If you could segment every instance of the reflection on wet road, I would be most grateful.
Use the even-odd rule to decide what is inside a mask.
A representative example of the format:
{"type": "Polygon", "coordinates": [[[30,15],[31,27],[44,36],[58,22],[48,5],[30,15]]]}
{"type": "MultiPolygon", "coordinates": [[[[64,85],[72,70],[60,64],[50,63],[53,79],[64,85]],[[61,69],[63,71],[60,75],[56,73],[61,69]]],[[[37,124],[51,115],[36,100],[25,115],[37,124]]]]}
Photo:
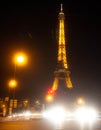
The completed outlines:
{"type": "Polygon", "coordinates": [[[80,124],[79,122],[71,120],[69,122],[69,120],[64,122],[63,124],[56,124],[52,122],[42,119],[35,119],[37,120],[27,121],[16,121],[0,122],[0,130],[101,130],[101,120],[98,120],[92,124],[80,124]]]}

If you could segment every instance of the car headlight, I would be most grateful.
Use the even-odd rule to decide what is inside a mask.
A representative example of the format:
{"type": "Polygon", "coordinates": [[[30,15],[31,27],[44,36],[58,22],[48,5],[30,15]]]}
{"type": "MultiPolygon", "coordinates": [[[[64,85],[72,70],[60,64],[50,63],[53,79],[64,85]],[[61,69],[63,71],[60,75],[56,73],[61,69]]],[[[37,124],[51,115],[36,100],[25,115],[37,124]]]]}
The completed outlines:
{"type": "Polygon", "coordinates": [[[78,108],[74,115],[76,116],[74,117],[82,122],[91,122],[95,120],[97,116],[97,115],[96,111],[92,108],[88,108],[83,107],[79,108],[78,108]]]}
{"type": "Polygon", "coordinates": [[[61,107],[55,107],[51,109],[43,113],[45,114],[43,114],[45,118],[46,117],[48,119],[53,121],[54,122],[58,123],[64,121],[65,117],[66,117],[66,113],[64,109],[61,107]]]}

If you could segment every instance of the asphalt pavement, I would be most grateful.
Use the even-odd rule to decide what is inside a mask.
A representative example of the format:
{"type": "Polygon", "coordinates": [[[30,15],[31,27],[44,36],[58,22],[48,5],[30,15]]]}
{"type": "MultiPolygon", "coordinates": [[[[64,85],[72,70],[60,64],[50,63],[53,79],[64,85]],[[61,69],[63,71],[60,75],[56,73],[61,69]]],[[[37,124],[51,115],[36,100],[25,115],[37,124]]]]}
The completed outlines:
{"type": "Polygon", "coordinates": [[[73,120],[67,120],[62,123],[58,124],[55,123],[51,121],[44,119],[35,119],[33,120],[17,121],[1,121],[0,124],[0,130],[101,130],[101,120],[98,120],[93,123],[94,124],[80,124],[80,122],[73,120]]]}

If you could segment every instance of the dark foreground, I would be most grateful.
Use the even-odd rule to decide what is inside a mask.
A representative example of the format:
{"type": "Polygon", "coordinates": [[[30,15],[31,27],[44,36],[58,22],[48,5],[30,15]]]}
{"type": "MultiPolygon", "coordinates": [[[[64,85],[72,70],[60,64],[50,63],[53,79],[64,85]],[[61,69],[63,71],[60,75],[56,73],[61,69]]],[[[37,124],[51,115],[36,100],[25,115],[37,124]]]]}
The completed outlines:
{"type": "Polygon", "coordinates": [[[44,119],[35,119],[37,120],[27,121],[11,121],[5,122],[7,121],[1,122],[0,123],[0,130],[101,130],[101,120],[97,120],[96,122],[92,124],[88,124],[84,125],[77,122],[78,121],[69,120],[71,121],[66,121],[62,124],[57,125],[57,124],[51,122],[44,119]]]}

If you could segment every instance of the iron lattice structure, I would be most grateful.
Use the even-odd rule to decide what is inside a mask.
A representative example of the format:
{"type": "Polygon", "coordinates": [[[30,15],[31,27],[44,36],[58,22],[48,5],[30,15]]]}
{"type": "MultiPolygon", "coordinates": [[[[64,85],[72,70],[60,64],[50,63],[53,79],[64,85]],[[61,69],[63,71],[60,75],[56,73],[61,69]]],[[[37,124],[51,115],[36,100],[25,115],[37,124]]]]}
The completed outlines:
{"type": "Polygon", "coordinates": [[[72,88],[72,83],[70,79],[70,71],[68,69],[67,59],[66,52],[65,37],[65,26],[64,28],[65,23],[64,25],[65,20],[65,16],[63,10],[62,3],[61,6],[61,10],[59,14],[59,32],[58,47],[58,57],[57,61],[58,59],[58,64],[57,68],[54,73],[54,78],[55,76],[54,80],[52,88],[53,86],[53,90],[57,90],[59,85],[59,80],[64,80],[66,84],[66,87],[70,89],[72,88]]]}

